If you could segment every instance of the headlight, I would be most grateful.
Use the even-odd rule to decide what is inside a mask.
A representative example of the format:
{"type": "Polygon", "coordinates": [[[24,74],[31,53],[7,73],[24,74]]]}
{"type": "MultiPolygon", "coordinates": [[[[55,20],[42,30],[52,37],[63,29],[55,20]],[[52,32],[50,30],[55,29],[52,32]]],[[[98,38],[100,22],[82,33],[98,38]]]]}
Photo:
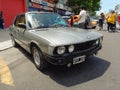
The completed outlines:
{"type": "Polygon", "coordinates": [[[102,43],[103,39],[104,38],[100,38],[100,43],[102,43]]]}
{"type": "Polygon", "coordinates": [[[65,47],[63,46],[61,46],[57,48],[57,53],[61,55],[61,54],[65,53],[65,47]]]}
{"type": "Polygon", "coordinates": [[[97,46],[99,44],[99,40],[96,40],[95,44],[96,43],[97,46]]]}
{"type": "Polygon", "coordinates": [[[74,51],[74,45],[70,45],[68,48],[68,50],[70,53],[74,51]]]}

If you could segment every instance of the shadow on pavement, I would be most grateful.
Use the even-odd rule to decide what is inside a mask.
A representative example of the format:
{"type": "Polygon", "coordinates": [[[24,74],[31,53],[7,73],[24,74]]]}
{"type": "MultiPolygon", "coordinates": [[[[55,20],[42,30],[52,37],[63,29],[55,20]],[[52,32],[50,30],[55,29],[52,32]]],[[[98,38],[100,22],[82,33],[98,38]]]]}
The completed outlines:
{"type": "Polygon", "coordinates": [[[69,68],[61,66],[52,66],[47,69],[44,71],[43,72],[44,74],[49,75],[49,77],[55,81],[56,82],[64,86],[69,87],[79,84],[92,80],[98,78],[103,75],[110,65],[110,62],[107,61],[100,58],[99,58],[92,56],[88,59],[89,60],[85,62],[77,65],[75,65],[69,68]]]}

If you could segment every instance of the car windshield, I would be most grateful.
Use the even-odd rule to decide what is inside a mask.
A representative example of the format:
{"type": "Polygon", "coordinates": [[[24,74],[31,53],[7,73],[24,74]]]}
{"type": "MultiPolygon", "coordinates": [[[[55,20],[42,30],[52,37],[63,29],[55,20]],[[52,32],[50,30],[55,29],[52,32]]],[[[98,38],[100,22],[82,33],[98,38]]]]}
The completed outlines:
{"type": "Polygon", "coordinates": [[[28,16],[28,25],[30,29],[36,29],[43,28],[47,28],[54,27],[52,28],[57,27],[68,27],[69,26],[65,20],[58,14],[52,13],[29,13],[28,16]]]}

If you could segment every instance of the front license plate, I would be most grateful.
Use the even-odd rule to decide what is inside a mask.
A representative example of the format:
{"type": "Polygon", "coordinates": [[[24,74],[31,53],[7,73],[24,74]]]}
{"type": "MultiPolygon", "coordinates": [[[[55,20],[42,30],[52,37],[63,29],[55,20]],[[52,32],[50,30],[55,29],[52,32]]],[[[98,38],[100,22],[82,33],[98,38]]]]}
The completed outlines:
{"type": "Polygon", "coordinates": [[[73,64],[77,64],[85,61],[85,57],[87,56],[84,55],[82,56],[81,56],[73,58],[73,64]]]}

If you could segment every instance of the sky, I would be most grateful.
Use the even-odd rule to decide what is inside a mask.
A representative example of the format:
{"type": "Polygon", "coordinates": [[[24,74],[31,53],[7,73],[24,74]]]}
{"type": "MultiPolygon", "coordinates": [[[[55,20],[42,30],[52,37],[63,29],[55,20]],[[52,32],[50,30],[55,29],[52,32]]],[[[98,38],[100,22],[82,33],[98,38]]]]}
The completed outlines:
{"type": "Polygon", "coordinates": [[[120,0],[101,0],[101,10],[96,13],[98,14],[102,12],[106,12],[105,13],[109,12],[109,10],[114,10],[116,5],[120,4],[120,0]]]}

